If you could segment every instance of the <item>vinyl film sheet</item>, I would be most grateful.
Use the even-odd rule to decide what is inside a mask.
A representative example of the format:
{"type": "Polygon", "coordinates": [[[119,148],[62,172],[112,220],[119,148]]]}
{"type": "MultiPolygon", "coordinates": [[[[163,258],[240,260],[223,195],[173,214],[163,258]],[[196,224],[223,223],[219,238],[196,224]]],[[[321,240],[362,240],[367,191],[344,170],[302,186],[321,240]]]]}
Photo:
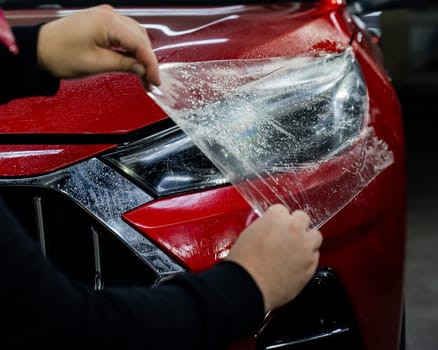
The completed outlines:
{"type": "Polygon", "coordinates": [[[291,210],[304,209],[311,217],[313,227],[319,227],[349,202],[380,173],[393,163],[393,155],[386,143],[376,137],[373,127],[369,123],[369,109],[368,94],[359,65],[350,49],[337,53],[323,53],[306,56],[161,64],[160,69],[162,85],[148,94],[191,139],[237,189],[260,216],[273,203],[282,203],[291,210]]]}

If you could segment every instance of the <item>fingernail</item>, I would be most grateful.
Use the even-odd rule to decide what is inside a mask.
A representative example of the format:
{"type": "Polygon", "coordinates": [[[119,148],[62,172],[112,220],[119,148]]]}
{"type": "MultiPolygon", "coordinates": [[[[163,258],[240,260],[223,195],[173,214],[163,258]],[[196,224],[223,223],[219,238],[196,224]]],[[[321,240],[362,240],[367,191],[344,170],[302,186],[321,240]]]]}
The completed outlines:
{"type": "Polygon", "coordinates": [[[139,63],[135,63],[132,67],[132,71],[137,75],[140,76],[144,76],[146,72],[145,68],[140,64],[139,63]]]}

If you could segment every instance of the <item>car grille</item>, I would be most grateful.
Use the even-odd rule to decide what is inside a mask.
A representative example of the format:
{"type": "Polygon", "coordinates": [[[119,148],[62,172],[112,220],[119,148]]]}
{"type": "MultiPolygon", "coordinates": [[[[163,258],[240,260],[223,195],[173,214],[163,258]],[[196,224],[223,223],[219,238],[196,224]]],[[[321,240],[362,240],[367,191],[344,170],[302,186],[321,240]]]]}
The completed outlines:
{"type": "Polygon", "coordinates": [[[96,289],[117,286],[146,286],[154,284],[157,278],[156,274],[121,241],[111,232],[80,207],[63,194],[50,189],[16,186],[18,187],[0,187],[0,193],[9,207],[29,234],[31,238],[40,244],[43,254],[71,279],[84,283],[96,289]]]}

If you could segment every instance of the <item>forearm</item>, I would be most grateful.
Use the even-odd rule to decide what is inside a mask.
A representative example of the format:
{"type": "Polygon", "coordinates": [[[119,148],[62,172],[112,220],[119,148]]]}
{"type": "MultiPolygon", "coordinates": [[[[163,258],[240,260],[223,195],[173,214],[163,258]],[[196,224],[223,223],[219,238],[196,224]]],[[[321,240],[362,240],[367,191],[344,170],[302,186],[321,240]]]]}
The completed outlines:
{"type": "Polygon", "coordinates": [[[114,348],[171,348],[210,349],[219,348],[235,337],[251,334],[261,322],[263,315],[263,299],[255,283],[244,269],[231,262],[222,263],[202,274],[179,276],[161,285],[151,288],[109,289],[98,291],[71,283],[40,254],[37,244],[29,239],[0,203],[0,218],[2,223],[0,235],[0,286],[2,297],[0,301],[2,324],[6,325],[4,341],[19,348],[40,344],[46,347],[75,348],[85,345],[114,348]]]}
{"type": "Polygon", "coordinates": [[[179,348],[186,349],[222,349],[233,339],[253,334],[261,324],[263,317],[263,304],[260,292],[245,270],[233,263],[228,262],[219,264],[204,274],[179,276],[164,284],[152,288],[110,289],[94,295],[96,310],[105,310],[103,314],[89,317],[102,327],[97,334],[105,335],[116,324],[122,325],[117,331],[123,334],[121,346],[125,348],[171,349],[179,348]]]}

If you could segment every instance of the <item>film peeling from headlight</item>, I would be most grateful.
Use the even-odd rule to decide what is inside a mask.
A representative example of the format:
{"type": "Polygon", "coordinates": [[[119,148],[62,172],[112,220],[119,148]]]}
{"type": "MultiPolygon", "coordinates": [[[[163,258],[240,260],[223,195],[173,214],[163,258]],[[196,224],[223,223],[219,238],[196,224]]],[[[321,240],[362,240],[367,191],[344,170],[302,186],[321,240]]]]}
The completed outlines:
{"type": "Polygon", "coordinates": [[[373,128],[369,126],[369,107],[367,91],[360,68],[351,51],[347,48],[344,52],[321,54],[317,56],[288,57],[164,64],[160,65],[162,85],[158,88],[154,88],[150,95],[156,102],[192,140],[238,190],[260,216],[273,203],[282,203],[291,210],[302,209],[309,213],[314,227],[319,227],[350,201],[382,171],[393,163],[393,155],[384,142],[376,137],[373,128]]]}

